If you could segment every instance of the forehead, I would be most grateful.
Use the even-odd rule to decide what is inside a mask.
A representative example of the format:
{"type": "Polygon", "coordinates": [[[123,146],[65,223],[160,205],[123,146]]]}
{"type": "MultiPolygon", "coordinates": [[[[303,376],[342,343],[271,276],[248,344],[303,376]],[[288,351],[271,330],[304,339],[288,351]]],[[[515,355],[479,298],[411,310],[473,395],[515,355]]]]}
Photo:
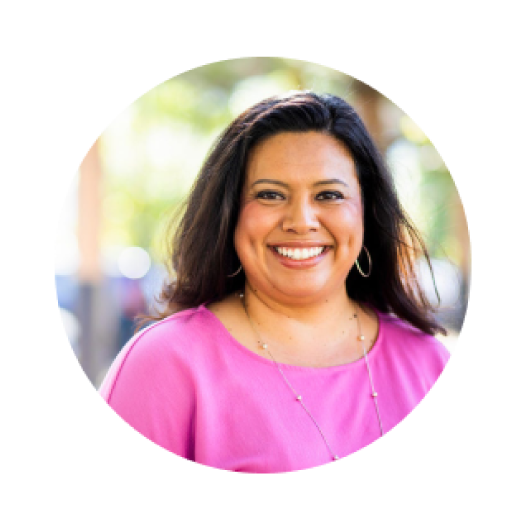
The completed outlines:
{"type": "Polygon", "coordinates": [[[251,183],[260,177],[287,178],[301,178],[301,180],[331,178],[337,177],[344,180],[348,183],[357,182],[356,172],[353,159],[345,146],[338,139],[326,134],[312,131],[308,132],[280,133],[262,141],[253,148],[249,155],[247,167],[246,182],[251,183]]]}

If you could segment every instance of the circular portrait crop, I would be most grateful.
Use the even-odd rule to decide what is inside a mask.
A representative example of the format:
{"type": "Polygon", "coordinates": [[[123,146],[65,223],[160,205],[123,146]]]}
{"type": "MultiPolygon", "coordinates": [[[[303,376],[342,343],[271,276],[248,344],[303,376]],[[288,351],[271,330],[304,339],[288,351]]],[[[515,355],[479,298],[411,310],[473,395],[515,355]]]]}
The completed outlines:
{"type": "Polygon", "coordinates": [[[469,236],[461,201],[445,163],[420,128],[387,98],[356,78],[314,64],[279,58],[248,58],[214,63],[187,72],[162,83],[129,106],[99,137],[80,165],[59,240],[56,270],[57,294],[66,332],[86,374],[104,400],[125,423],[157,445],[187,460],[222,470],[258,473],[274,473],[304,470],[342,459],[379,439],[404,420],[432,388],[449,361],[466,311],[470,264],[469,236]]]}

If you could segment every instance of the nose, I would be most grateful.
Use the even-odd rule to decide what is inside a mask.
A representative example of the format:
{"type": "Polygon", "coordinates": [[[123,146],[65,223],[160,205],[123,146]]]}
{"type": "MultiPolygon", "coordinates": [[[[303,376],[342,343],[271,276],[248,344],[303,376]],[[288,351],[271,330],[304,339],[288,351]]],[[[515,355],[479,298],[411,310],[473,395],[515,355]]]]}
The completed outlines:
{"type": "Polygon", "coordinates": [[[306,199],[298,199],[290,203],[291,204],[286,208],[285,217],[283,218],[282,227],[285,232],[294,232],[298,234],[306,234],[310,232],[314,232],[318,230],[320,225],[316,214],[315,206],[306,199]]]}

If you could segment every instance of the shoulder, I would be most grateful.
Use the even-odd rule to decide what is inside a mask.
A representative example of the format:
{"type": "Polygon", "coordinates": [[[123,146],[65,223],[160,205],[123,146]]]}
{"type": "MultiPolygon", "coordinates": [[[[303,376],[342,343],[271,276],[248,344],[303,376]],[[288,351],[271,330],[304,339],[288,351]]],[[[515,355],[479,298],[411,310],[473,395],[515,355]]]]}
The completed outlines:
{"type": "Polygon", "coordinates": [[[112,364],[100,388],[100,393],[108,402],[116,387],[123,388],[125,384],[134,386],[134,390],[140,389],[145,384],[159,386],[168,384],[167,380],[173,380],[173,377],[178,376],[189,366],[189,348],[195,349],[210,330],[209,318],[206,308],[202,307],[185,310],[170,316],[143,329],[128,341],[112,364]]]}
{"type": "Polygon", "coordinates": [[[441,372],[450,358],[450,354],[442,342],[435,337],[425,333],[393,315],[378,313],[380,325],[380,334],[379,339],[382,346],[389,349],[391,356],[411,362],[422,369],[430,369],[437,372],[441,372]]]}
{"type": "Polygon", "coordinates": [[[175,314],[142,330],[127,343],[111,366],[99,390],[101,395],[112,409],[125,421],[144,436],[166,449],[186,458],[192,458],[192,433],[198,389],[199,377],[198,369],[200,364],[194,365],[194,357],[199,355],[199,347],[202,343],[202,337],[207,331],[207,313],[203,306],[175,314]]]}
{"type": "Polygon", "coordinates": [[[128,357],[132,356],[147,361],[178,354],[182,354],[188,343],[192,341],[194,345],[199,342],[198,336],[203,337],[210,331],[210,314],[204,306],[200,306],[179,312],[168,317],[145,328],[138,333],[127,343],[122,352],[128,357]]]}
{"type": "Polygon", "coordinates": [[[443,372],[449,358],[449,353],[443,344],[433,336],[425,333],[405,322],[391,315],[379,314],[380,326],[380,332],[376,347],[371,357],[374,362],[373,370],[379,387],[382,391],[383,411],[391,421],[389,428],[396,424],[406,417],[432,388],[443,372]]]}

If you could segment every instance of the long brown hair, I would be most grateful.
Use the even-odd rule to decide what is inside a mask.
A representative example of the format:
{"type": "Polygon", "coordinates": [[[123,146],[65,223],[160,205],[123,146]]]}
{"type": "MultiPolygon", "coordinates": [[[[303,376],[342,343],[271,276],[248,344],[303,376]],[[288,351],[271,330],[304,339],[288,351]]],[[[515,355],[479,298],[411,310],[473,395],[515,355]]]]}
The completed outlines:
{"type": "MultiPolygon", "coordinates": [[[[402,208],[394,188],[392,176],[358,114],[347,102],[333,95],[308,92],[296,92],[283,97],[271,97],[256,104],[237,117],[219,137],[203,165],[187,200],[182,218],[175,223],[170,250],[169,278],[164,285],[158,299],[163,307],[154,314],[141,316],[141,326],[150,321],[160,320],[178,311],[221,299],[244,286],[245,277],[243,272],[232,278],[226,277],[239,269],[240,263],[234,248],[234,232],[240,209],[240,200],[248,154],[257,143],[277,133],[317,131],[329,134],[343,143],[351,154],[357,168],[364,209],[364,242],[374,263],[370,277],[365,279],[352,267],[346,281],[348,296],[359,302],[367,303],[383,313],[392,313],[426,333],[447,332],[435,319],[433,308],[420,287],[416,274],[415,261],[420,257],[425,258],[432,272],[429,256],[422,238],[402,208]]],[[[367,269],[367,261],[364,257],[362,268],[367,269]]]]}

